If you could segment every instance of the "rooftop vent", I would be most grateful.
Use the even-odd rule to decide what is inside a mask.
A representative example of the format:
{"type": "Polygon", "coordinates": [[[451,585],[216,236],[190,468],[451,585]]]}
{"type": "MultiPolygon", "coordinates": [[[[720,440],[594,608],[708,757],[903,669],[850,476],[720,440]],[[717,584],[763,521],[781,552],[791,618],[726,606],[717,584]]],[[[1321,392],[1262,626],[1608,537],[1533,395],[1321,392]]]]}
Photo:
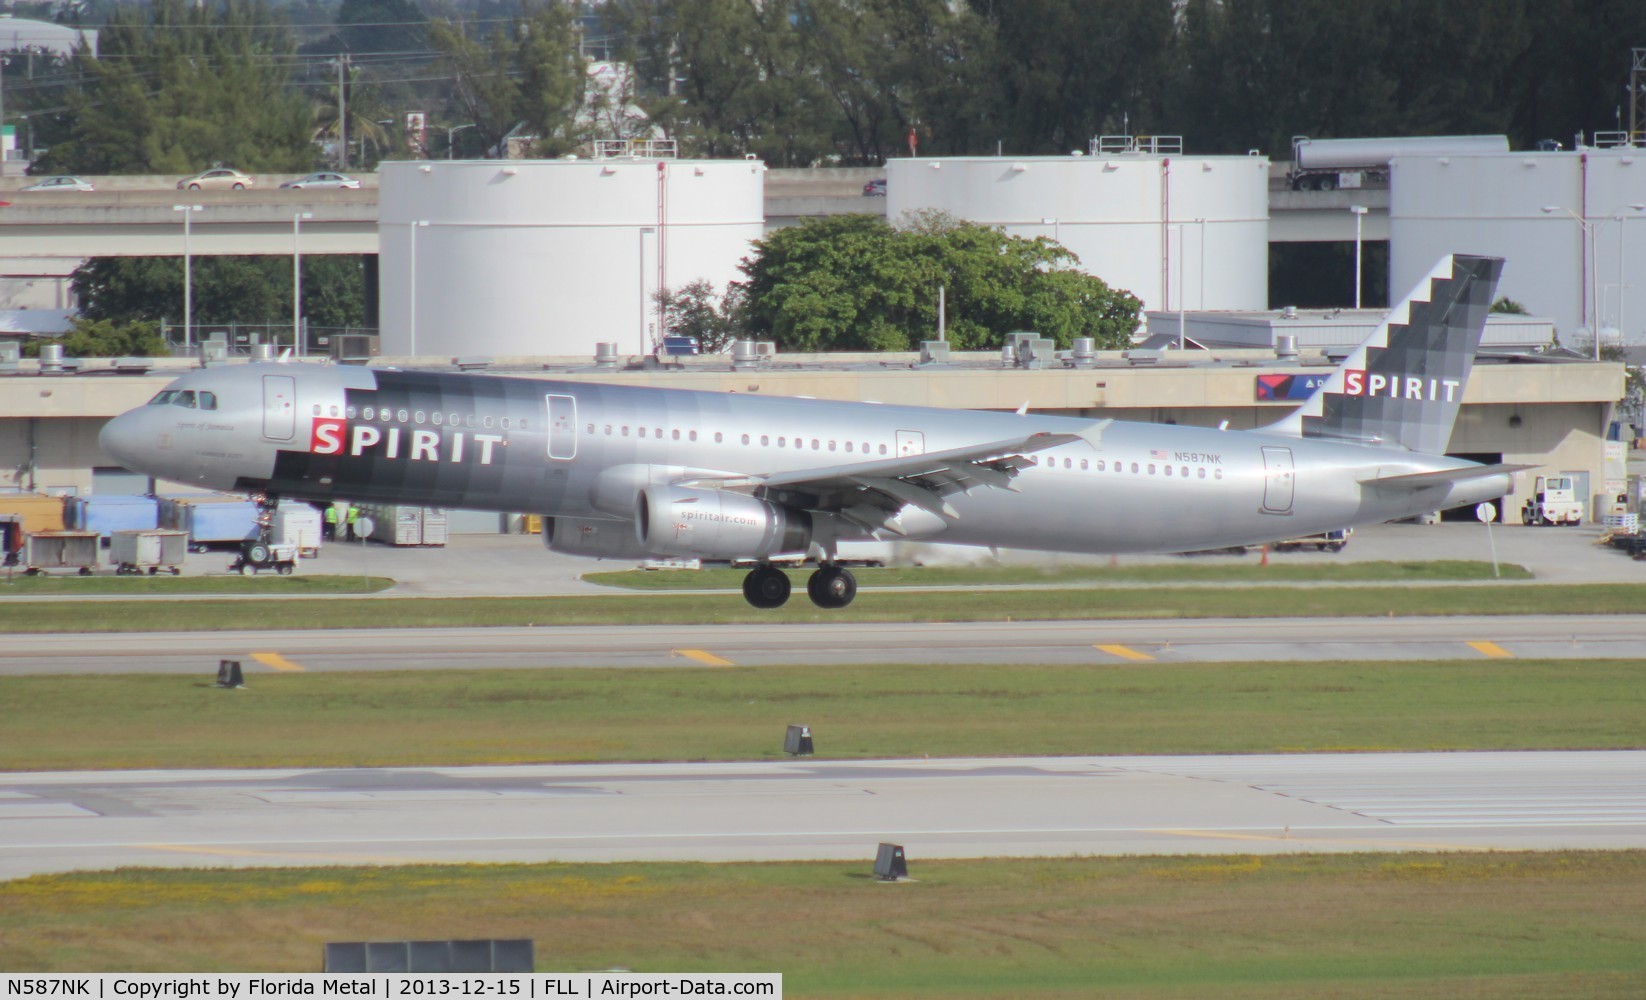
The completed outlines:
{"type": "Polygon", "coordinates": [[[1297,338],[1295,334],[1277,334],[1275,338],[1275,351],[1277,358],[1286,359],[1295,359],[1298,355],[1297,338]]]}
{"type": "Polygon", "coordinates": [[[594,359],[596,367],[602,369],[615,369],[619,363],[618,343],[612,342],[597,342],[594,359]]]}

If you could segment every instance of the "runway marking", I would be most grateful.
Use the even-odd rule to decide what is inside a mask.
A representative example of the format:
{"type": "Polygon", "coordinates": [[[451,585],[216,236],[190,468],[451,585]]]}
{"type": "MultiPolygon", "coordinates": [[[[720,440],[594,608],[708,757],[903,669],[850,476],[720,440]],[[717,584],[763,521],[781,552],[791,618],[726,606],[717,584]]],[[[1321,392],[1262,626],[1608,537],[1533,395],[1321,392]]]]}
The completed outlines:
{"type": "Polygon", "coordinates": [[[1332,844],[1355,845],[1380,845],[1384,847],[1400,847],[1424,850],[1459,850],[1494,851],[1498,848],[1451,844],[1442,844],[1357,838],[1316,837],[1283,835],[1241,834],[1237,833],[1189,830],[1161,829],[1148,832],[1164,835],[1216,839],[1251,841],[1280,842],[1311,840],[1329,840],[1332,844]]]}
{"type": "Polygon", "coordinates": [[[1094,644],[1095,649],[1123,659],[1134,661],[1154,661],[1155,657],[1124,645],[1116,644],[1094,644]]]}
{"type": "Polygon", "coordinates": [[[1494,642],[1486,641],[1470,641],[1467,645],[1484,655],[1491,658],[1513,658],[1513,654],[1494,642]]]}
{"type": "Polygon", "coordinates": [[[732,662],[701,649],[673,649],[671,653],[683,656],[703,665],[720,667],[729,666],[735,666],[732,662]]]}
{"type": "Polygon", "coordinates": [[[251,654],[252,659],[275,670],[286,672],[301,672],[306,669],[302,666],[287,659],[278,653],[270,651],[256,652],[251,654]]]}
{"type": "Polygon", "coordinates": [[[287,851],[263,851],[204,845],[166,844],[139,844],[134,846],[155,851],[230,857],[267,858],[292,858],[311,859],[317,862],[332,862],[354,864],[395,865],[408,863],[405,859],[392,857],[356,854],[315,854],[287,851]]]}

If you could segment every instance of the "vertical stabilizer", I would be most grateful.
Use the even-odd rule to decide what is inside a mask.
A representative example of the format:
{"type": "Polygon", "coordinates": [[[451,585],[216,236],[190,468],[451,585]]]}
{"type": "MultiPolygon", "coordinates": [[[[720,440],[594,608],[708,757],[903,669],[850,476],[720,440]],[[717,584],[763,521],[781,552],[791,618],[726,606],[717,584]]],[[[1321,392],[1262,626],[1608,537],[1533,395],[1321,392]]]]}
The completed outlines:
{"type": "Polygon", "coordinates": [[[1431,454],[1444,454],[1503,265],[1503,259],[1455,254],[1442,259],[1409,296],[1400,302],[1300,408],[1268,428],[1268,432],[1383,444],[1431,454]]]}

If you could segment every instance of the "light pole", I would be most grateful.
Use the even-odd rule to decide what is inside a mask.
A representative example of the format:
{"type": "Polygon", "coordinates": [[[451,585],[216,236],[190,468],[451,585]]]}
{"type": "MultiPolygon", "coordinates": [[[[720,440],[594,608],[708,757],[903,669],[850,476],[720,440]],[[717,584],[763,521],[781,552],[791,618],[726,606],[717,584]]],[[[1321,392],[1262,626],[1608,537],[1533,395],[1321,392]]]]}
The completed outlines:
{"type": "Polygon", "coordinates": [[[1197,308],[1201,311],[1205,311],[1206,307],[1204,299],[1205,277],[1206,231],[1206,219],[1202,217],[1194,220],[1199,227],[1199,260],[1197,308]]]}
{"type": "Polygon", "coordinates": [[[1355,227],[1355,261],[1354,284],[1354,309],[1359,310],[1362,305],[1362,221],[1368,210],[1366,206],[1358,205],[1351,205],[1348,210],[1354,215],[1355,227]]]}
{"type": "Polygon", "coordinates": [[[448,162],[454,158],[453,143],[453,138],[455,133],[464,129],[477,127],[472,123],[450,127],[446,129],[448,138],[448,162]]]}
{"type": "MultiPolygon", "coordinates": [[[[1186,342],[1185,329],[1184,288],[1184,245],[1186,241],[1186,228],[1183,223],[1168,225],[1168,244],[1170,239],[1170,232],[1173,228],[1178,232],[1177,263],[1177,279],[1178,289],[1177,293],[1178,337],[1177,350],[1183,350],[1186,342]]],[[[1166,293],[1169,301],[1171,290],[1168,286],[1166,293]]]]}
{"type": "Polygon", "coordinates": [[[184,296],[184,314],[185,356],[192,352],[192,260],[190,244],[190,226],[192,214],[204,210],[202,205],[173,205],[173,211],[183,213],[184,296]]]}
{"type": "Polygon", "coordinates": [[[301,305],[302,285],[301,254],[300,234],[302,221],[312,219],[313,212],[296,212],[293,216],[294,262],[293,327],[293,347],[301,357],[307,355],[307,338],[302,335],[302,309],[301,305]]]}
{"type": "Polygon", "coordinates": [[[1060,243],[1060,220],[1056,218],[1043,218],[1040,220],[1042,225],[1052,227],[1054,242],[1060,243]]]}
{"type": "MultiPolygon", "coordinates": [[[[1621,206],[1598,218],[1586,218],[1569,208],[1555,205],[1541,206],[1541,211],[1547,214],[1563,212],[1580,226],[1587,245],[1585,284],[1589,285],[1589,301],[1584,308],[1584,321],[1591,329],[1594,339],[1594,360],[1601,360],[1601,339],[1599,309],[1598,265],[1595,259],[1596,249],[1596,232],[1599,226],[1610,220],[1618,220],[1621,228],[1623,217],[1621,206]]],[[[1646,207],[1644,204],[1627,206],[1638,211],[1646,207]]],[[[1621,314],[1622,291],[1620,286],[1619,297],[1619,310],[1621,314]]]]}
{"type": "Polygon", "coordinates": [[[416,249],[418,229],[429,226],[428,220],[417,220],[409,223],[409,252],[408,311],[409,355],[415,358],[417,354],[416,337],[416,320],[415,313],[417,297],[416,278],[417,264],[416,249]]]}

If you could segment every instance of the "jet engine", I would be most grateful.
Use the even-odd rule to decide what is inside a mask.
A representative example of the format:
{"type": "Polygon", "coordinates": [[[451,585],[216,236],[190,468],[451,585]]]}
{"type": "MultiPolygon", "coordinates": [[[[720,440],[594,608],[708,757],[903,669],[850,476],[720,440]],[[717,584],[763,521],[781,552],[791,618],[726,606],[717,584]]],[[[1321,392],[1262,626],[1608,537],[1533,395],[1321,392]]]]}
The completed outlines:
{"type": "Polygon", "coordinates": [[[637,540],[632,522],[625,520],[611,520],[544,516],[542,522],[542,535],[544,546],[553,551],[586,557],[609,559],[644,559],[648,554],[637,540]]]}
{"type": "Polygon", "coordinates": [[[744,494],[666,485],[649,487],[640,493],[636,525],[640,547],[656,555],[718,559],[757,558],[784,552],[805,551],[812,538],[811,515],[744,494]]]}

